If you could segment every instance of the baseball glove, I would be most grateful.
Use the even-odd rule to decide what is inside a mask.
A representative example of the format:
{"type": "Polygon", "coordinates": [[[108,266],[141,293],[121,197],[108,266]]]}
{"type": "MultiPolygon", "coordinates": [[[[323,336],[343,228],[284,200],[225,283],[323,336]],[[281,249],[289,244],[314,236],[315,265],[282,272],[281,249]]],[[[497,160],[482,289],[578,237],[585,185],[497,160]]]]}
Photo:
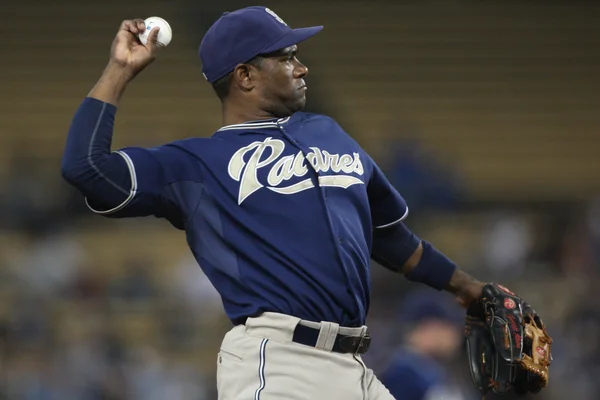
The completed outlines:
{"type": "Polygon", "coordinates": [[[532,307],[508,289],[496,283],[489,283],[484,287],[481,298],[467,309],[465,332],[467,355],[474,385],[484,396],[490,390],[499,395],[504,395],[512,393],[521,394],[538,392],[549,383],[549,367],[552,361],[551,348],[552,340],[546,331],[545,325],[532,307]]]}

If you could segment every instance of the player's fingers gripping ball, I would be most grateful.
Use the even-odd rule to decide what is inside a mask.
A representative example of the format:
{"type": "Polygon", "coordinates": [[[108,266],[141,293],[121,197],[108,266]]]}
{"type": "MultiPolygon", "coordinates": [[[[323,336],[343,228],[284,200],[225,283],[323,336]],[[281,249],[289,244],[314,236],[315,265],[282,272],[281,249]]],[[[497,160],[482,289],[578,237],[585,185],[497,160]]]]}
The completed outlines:
{"type": "Polygon", "coordinates": [[[162,47],[166,47],[170,42],[172,38],[172,30],[170,26],[167,21],[162,18],[158,17],[150,17],[145,19],[145,31],[138,35],[140,41],[143,45],[147,44],[148,37],[152,29],[156,27],[160,28],[157,39],[157,44],[162,47]]]}

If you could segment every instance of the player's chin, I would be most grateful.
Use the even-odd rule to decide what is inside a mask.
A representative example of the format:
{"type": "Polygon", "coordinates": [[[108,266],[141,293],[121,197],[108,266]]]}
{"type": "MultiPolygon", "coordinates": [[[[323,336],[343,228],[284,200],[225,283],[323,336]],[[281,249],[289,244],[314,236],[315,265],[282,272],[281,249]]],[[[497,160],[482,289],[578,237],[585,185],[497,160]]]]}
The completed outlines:
{"type": "Polygon", "coordinates": [[[307,96],[303,95],[295,99],[295,100],[289,107],[292,112],[292,113],[304,110],[304,109],[306,105],[306,97],[307,96]]]}

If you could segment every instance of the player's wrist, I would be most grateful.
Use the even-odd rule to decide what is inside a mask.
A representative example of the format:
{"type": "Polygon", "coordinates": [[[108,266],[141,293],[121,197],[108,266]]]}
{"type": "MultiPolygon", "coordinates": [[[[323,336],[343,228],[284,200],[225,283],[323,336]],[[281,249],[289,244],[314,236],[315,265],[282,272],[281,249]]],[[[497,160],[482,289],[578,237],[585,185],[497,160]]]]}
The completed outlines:
{"type": "Polygon", "coordinates": [[[421,254],[416,265],[412,268],[405,268],[405,275],[408,280],[416,282],[420,282],[438,290],[442,290],[446,289],[457,268],[456,264],[442,253],[425,240],[421,240],[420,243],[421,254]]]}
{"type": "Polygon", "coordinates": [[[98,82],[97,83],[88,95],[88,97],[94,98],[103,102],[111,104],[117,107],[121,98],[125,91],[128,84],[136,74],[125,66],[116,61],[111,59],[105,68],[98,82]]]}
{"type": "Polygon", "coordinates": [[[459,303],[466,308],[476,301],[481,298],[483,289],[486,283],[477,280],[468,274],[458,269],[456,269],[449,282],[447,288],[447,290],[455,295],[459,303]]]}
{"type": "Polygon", "coordinates": [[[135,77],[136,73],[129,66],[111,58],[103,71],[102,78],[105,78],[110,81],[116,83],[127,84],[135,77]]]}

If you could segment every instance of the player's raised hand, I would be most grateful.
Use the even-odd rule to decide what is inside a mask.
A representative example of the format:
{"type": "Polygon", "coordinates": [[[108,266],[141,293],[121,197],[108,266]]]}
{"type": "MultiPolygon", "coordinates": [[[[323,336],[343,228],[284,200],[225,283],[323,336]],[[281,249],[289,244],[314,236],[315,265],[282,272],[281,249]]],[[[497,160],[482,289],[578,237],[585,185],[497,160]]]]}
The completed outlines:
{"type": "Polygon", "coordinates": [[[98,82],[90,92],[88,96],[113,105],[117,106],[124,92],[127,85],[135,76],[152,62],[156,57],[159,47],[157,43],[158,33],[158,27],[153,28],[149,34],[145,45],[138,40],[138,34],[145,31],[145,24],[143,19],[135,19],[133,20],[126,20],[122,22],[118,32],[114,39],[111,47],[110,60],[98,82]]]}
{"type": "Polygon", "coordinates": [[[111,61],[121,65],[131,72],[132,77],[136,75],[152,62],[153,62],[160,47],[157,43],[159,27],[154,27],[149,34],[147,42],[144,46],[138,39],[138,34],[143,33],[146,29],[145,24],[143,19],[134,19],[132,20],[126,20],[122,22],[118,32],[111,46],[111,61]]]}

